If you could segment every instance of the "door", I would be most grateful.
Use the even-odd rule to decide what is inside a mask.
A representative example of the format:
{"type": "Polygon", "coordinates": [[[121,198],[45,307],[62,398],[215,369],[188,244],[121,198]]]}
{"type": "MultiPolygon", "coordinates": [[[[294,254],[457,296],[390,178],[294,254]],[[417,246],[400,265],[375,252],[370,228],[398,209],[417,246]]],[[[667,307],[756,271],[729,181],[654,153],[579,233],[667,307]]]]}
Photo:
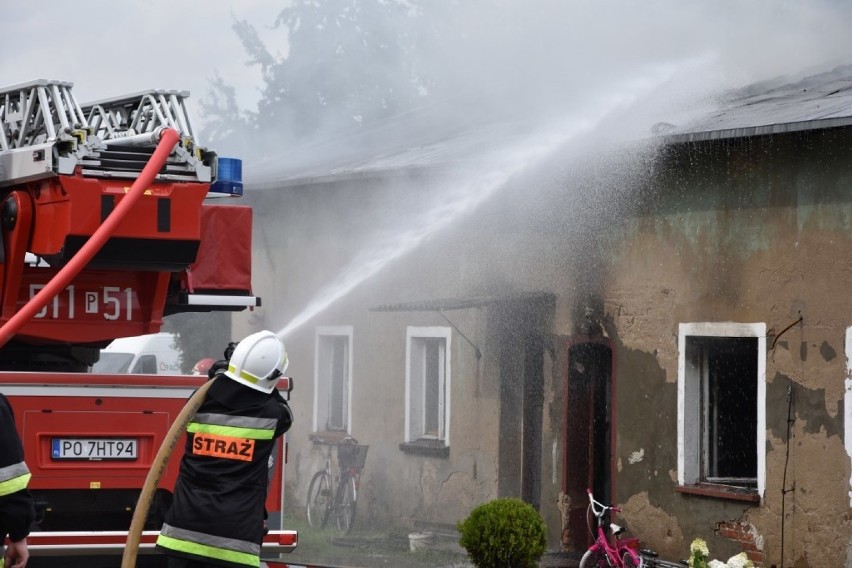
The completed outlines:
{"type": "Polygon", "coordinates": [[[596,500],[609,505],[611,497],[612,401],[612,351],[609,345],[602,342],[576,342],[568,344],[567,367],[564,378],[566,386],[565,441],[563,476],[563,490],[568,499],[567,527],[563,527],[563,545],[569,549],[581,550],[593,542],[586,519],[588,503],[586,489],[591,488],[596,500]]]}

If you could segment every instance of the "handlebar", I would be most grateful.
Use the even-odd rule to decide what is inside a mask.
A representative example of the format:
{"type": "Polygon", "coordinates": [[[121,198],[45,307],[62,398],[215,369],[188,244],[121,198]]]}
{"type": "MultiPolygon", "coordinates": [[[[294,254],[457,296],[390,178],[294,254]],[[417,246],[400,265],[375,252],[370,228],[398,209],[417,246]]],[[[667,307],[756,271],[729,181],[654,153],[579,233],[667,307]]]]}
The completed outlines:
{"type": "Polygon", "coordinates": [[[603,517],[607,510],[610,510],[617,513],[621,513],[622,509],[618,505],[608,506],[595,500],[591,489],[587,487],[587,492],[590,502],[590,507],[594,515],[599,519],[603,517]]]}

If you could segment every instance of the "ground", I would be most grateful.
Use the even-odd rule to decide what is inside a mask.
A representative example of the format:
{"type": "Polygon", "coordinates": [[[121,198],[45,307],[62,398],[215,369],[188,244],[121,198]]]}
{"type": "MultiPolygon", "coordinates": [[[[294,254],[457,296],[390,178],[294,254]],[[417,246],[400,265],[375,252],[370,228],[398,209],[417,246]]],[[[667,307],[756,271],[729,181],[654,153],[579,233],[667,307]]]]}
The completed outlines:
{"type": "MultiPolygon", "coordinates": [[[[285,555],[284,561],[290,563],[316,564],[360,568],[404,567],[409,568],[474,568],[462,549],[450,539],[440,539],[434,549],[411,552],[407,532],[391,533],[353,531],[349,536],[341,536],[336,531],[311,529],[304,521],[290,520],[287,528],[299,531],[299,545],[293,553],[285,555]]],[[[578,565],[579,555],[551,552],[542,557],[541,568],[572,568],[578,565]]]]}

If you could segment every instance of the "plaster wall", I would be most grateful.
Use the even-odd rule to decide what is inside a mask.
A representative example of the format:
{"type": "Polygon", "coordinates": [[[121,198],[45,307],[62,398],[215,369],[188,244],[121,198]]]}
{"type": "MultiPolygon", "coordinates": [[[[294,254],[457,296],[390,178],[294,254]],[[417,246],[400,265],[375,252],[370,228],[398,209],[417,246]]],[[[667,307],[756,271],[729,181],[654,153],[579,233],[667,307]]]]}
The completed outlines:
{"type": "Polygon", "coordinates": [[[844,338],[852,312],[852,302],[847,292],[852,259],[850,252],[850,168],[837,147],[850,144],[845,136],[812,135],[738,144],[721,144],[702,149],[681,149],[663,161],[670,172],[658,179],[656,205],[627,222],[619,250],[613,250],[606,309],[622,344],[619,378],[639,394],[630,410],[623,404],[619,422],[620,499],[632,504],[627,513],[638,536],[666,551],[684,557],[692,537],[710,538],[710,549],[721,558],[739,552],[739,545],[719,535],[718,524],[736,520],[750,525],[768,564],[781,562],[782,499],[784,504],[784,563],[799,566],[842,565],[852,533],[848,517],[849,459],[843,447],[843,402],[846,373],[844,338]],[[681,322],[729,322],[767,324],[766,489],[760,504],[751,505],[673,492],[676,481],[676,436],[677,328],[681,322]],[[790,440],[786,431],[788,387],[793,396],[790,440]],[[640,426],[647,417],[656,417],[652,431],[640,426]],[[644,459],[630,463],[627,457],[641,451],[644,459]],[[660,525],[671,527],[657,535],[660,525]]]}
{"type": "MultiPolygon", "coordinates": [[[[327,448],[311,443],[312,429],[315,331],[318,326],[352,325],[352,436],[370,447],[359,493],[358,528],[395,526],[412,529],[420,520],[453,525],[468,514],[474,506],[497,496],[497,442],[499,429],[499,374],[490,351],[479,361],[470,342],[482,345],[487,334],[486,315],[480,307],[446,314],[468,340],[453,328],[451,352],[452,386],[449,458],[438,458],[407,453],[399,448],[404,439],[406,330],[408,326],[452,326],[434,311],[370,311],[375,307],[396,302],[451,297],[457,294],[452,267],[443,266],[441,250],[400,259],[388,269],[326,304],[305,323],[284,336],[291,362],[288,372],[296,379],[292,400],[296,422],[288,435],[290,458],[287,471],[287,499],[290,515],[303,516],[309,478],[323,465],[327,448]]],[[[394,245],[394,236],[405,227],[412,212],[428,206],[434,196],[422,191],[427,181],[394,179],[390,182],[331,184],[292,188],[251,196],[256,213],[254,264],[256,292],[263,298],[263,308],[242,318],[246,331],[257,328],[283,329],[331,288],[331,297],[342,275],[364,252],[394,245]]]]}
{"type": "MultiPolygon", "coordinates": [[[[593,308],[614,348],[617,415],[613,468],[617,500],[625,505],[626,525],[643,541],[669,559],[685,558],[692,538],[705,538],[715,556],[724,559],[740,551],[740,543],[722,535],[724,522],[746,525],[767,565],[780,562],[784,499],[784,565],[841,566],[852,535],[849,519],[850,460],[844,446],[845,334],[852,321],[852,297],[847,293],[852,266],[852,168],[848,160],[852,137],[843,131],[668,148],[659,154],[654,146],[623,151],[599,161],[561,159],[515,179],[478,208],[324,308],[287,338],[296,385],[287,490],[294,508],[303,502],[309,474],[318,467],[320,456],[309,441],[315,326],[353,325],[353,435],[371,446],[362,484],[366,520],[411,525],[418,519],[455,524],[476,504],[497,496],[500,477],[499,431],[501,339],[493,327],[513,325],[494,307],[452,311],[451,320],[482,352],[481,360],[455,329],[452,336],[452,440],[449,458],[438,459],[402,453],[405,329],[409,325],[448,325],[436,312],[374,312],[369,309],[382,304],[527,292],[551,292],[555,299],[545,332],[543,431],[541,442],[541,511],[547,521],[550,548],[558,547],[562,523],[559,508],[564,440],[564,338],[576,336],[583,308],[593,308]],[[677,493],[677,329],[682,322],[730,322],[766,324],[766,489],[758,504],[677,493]],[[787,439],[787,389],[793,388],[792,425],[787,439]]],[[[285,327],[363,250],[394,239],[401,227],[416,223],[417,213],[434,205],[452,177],[373,180],[288,188],[257,197],[255,281],[265,307],[240,321],[248,329],[285,327]]]]}

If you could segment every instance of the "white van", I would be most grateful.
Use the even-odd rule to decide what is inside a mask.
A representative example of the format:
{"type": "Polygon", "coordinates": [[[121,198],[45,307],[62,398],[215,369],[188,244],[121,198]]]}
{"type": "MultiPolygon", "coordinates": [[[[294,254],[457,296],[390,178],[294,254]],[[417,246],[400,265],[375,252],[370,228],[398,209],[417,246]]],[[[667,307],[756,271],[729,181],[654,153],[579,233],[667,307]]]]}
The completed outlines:
{"type": "Polygon", "coordinates": [[[100,352],[100,359],[92,368],[92,373],[103,374],[155,374],[178,375],[182,374],[180,366],[180,351],[174,347],[174,334],[161,332],[142,336],[116,339],[100,352]]]}

